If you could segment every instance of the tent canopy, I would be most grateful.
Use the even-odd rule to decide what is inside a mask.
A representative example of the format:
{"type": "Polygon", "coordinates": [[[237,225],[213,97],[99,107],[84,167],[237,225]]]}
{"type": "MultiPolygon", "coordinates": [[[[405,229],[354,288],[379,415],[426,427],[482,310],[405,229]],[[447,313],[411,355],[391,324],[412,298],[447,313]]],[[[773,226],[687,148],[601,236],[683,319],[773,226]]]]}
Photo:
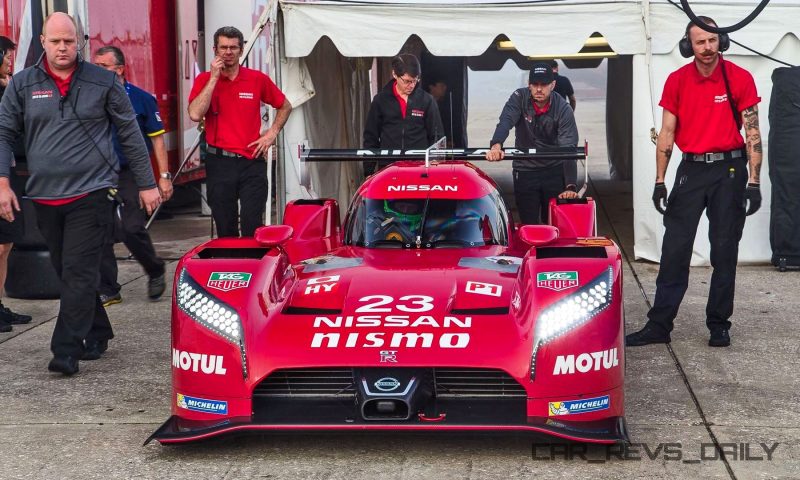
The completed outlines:
{"type": "MultiPolygon", "coordinates": [[[[420,37],[430,52],[437,56],[479,56],[501,35],[507,36],[524,56],[577,52],[594,31],[603,34],[614,51],[622,55],[645,54],[647,45],[644,18],[649,18],[653,54],[671,53],[684,33],[687,17],[683,12],[665,0],[578,1],[574,0],[541,2],[463,1],[448,3],[419,0],[397,2],[376,0],[366,1],[315,1],[281,0],[281,8],[284,15],[285,57],[307,57],[322,36],[329,37],[340,53],[347,57],[389,57],[397,54],[411,34],[420,37]]],[[[800,37],[800,3],[789,0],[773,0],[757,20],[733,35],[734,39],[762,52],[770,52],[787,33],[800,37]]],[[[730,25],[743,19],[759,3],[752,0],[727,0],[723,1],[691,1],[695,14],[712,16],[722,26],[730,25]]],[[[731,50],[731,54],[748,54],[735,44],[731,50]]]]}
{"type": "MultiPolygon", "coordinates": [[[[381,0],[329,1],[280,0],[283,16],[282,53],[288,60],[281,67],[285,77],[290,79],[292,66],[298,66],[321,45],[329,45],[342,56],[352,58],[395,56],[411,36],[418,37],[430,53],[437,56],[472,57],[468,63],[493,67],[492,51],[498,38],[508,37],[522,56],[555,56],[578,52],[594,32],[601,33],[615,52],[632,68],[625,78],[614,78],[615,94],[628,99],[632,105],[629,112],[614,109],[614,115],[631,115],[625,134],[630,138],[633,180],[635,257],[658,261],[663,231],[661,217],[655,214],[650,199],[655,171],[655,147],[650,140],[650,128],[660,129],[661,109],[657,105],[668,74],[688,62],[677,53],[677,44],[684,34],[688,16],[668,0],[564,1],[464,0],[453,2],[414,0],[402,2],[381,0]]],[[[732,39],[760,52],[794,64],[800,63],[800,2],[796,0],[773,0],[751,24],[730,35],[732,39]]],[[[765,155],[761,178],[765,203],[758,213],[748,218],[740,249],[740,262],[763,262],[771,257],[768,237],[770,192],[767,151],[764,147],[765,155]]],[[[769,131],[768,110],[770,99],[772,70],[780,65],[734,44],[725,57],[752,72],[761,99],[761,137],[767,140],[769,131]]],[[[692,0],[690,4],[695,14],[710,16],[722,27],[741,22],[760,2],[753,0],[692,0]]],[[[288,143],[309,139],[312,145],[316,140],[300,111],[292,115],[286,129],[288,143]]],[[[707,220],[702,219],[697,235],[692,263],[696,265],[708,264],[707,220]]],[[[670,185],[679,163],[676,148],[666,178],[670,185]]],[[[316,109],[312,118],[319,123],[336,112],[316,109]]],[[[326,75],[319,78],[333,88],[342,88],[326,75]]],[[[359,135],[354,123],[349,142],[358,142],[359,135]]],[[[292,178],[286,176],[286,186],[292,185],[292,178]]],[[[348,105],[342,104],[341,109],[354,110],[348,105]]]]}

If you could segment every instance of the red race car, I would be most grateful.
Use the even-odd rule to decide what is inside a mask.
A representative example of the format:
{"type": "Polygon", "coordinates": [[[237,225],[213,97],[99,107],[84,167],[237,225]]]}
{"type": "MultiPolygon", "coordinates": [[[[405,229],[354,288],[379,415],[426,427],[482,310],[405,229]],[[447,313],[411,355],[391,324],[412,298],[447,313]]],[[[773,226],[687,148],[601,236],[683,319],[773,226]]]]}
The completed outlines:
{"type": "MultiPolygon", "coordinates": [[[[402,152],[403,159],[369,177],[355,194],[342,226],[334,199],[296,200],[285,206],[284,224],[260,227],[253,238],[219,238],[205,243],[188,252],[177,265],[172,302],[172,415],[148,440],[176,444],[241,431],[529,431],[585,442],[610,443],[627,441],[624,417],[624,358],[621,256],[613,241],[596,235],[595,206],[591,198],[550,202],[551,225],[515,225],[493,180],[467,160],[482,158],[484,150],[450,150],[436,162],[408,160],[421,152],[402,152]]],[[[398,156],[396,151],[303,151],[304,160],[362,160],[364,155],[398,156]]],[[[584,147],[543,152],[506,150],[506,158],[584,158],[584,147]]]]}

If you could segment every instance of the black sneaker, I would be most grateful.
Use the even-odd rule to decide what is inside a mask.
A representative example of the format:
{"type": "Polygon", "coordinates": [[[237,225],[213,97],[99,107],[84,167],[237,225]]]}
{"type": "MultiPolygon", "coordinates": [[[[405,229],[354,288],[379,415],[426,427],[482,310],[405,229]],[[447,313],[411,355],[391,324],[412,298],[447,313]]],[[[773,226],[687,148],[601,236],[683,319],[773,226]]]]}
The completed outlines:
{"type": "Polygon", "coordinates": [[[163,294],[165,290],[166,286],[165,279],[165,275],[163,272],[161,275],[149,278],[148,283],[148,297],[151,301],[155,301],[159,299],[163,294]]]}
{"type": "Polygon", "coordinates": [[[79,371],[79,362],[75,357],[69,356],[55,356],[48,365],[48,370],[52,372],[59,372],[66,376],[70,376],[73,375],[79,371]]]}
{"type": "Polygon", "coordinates": [[[726,347],[730,346],[730,341],[729,330],[720,328],[711,330],[710,336],[709,340],[708,345],[714,347],[726,347]]]}
{"type": "Polygon", "coordinates": [[[118,304],[122,302],[121,292],[117,292],[116,294],[111,296],[102,294],[100,294],[100,300],[104,308],[114,304],[118,304]]]}
{"type": "Polygon", "coordinates": [[[84,341],[84,351],[81,357],[81,360],[96,360],[101,358],[102,354],[106,352],[108,348],[108,340],[99,340],[95,341],[84,341]]]}
{"type": "Polygon", "coordinates": [[[650,344],[667,343],[671,342],[670,334],[659,327],[652,325],[648,322],[641,330],[627,335],[625,341],[626,346],[642,346],[650,344]]]}
{"type": "Polygon", "coordinates": [[[11,332],[12,330],[12,325],[4,320],[0,319],[0,333],[4,333],[11,332]]]}
{"type": "Polygon", "coordinates": [[[0,321],[10,324],[26,324],[31,322],[32,318],[31,316],[17,313],[12,311],[7,307],[0,303],[0,321]]]}

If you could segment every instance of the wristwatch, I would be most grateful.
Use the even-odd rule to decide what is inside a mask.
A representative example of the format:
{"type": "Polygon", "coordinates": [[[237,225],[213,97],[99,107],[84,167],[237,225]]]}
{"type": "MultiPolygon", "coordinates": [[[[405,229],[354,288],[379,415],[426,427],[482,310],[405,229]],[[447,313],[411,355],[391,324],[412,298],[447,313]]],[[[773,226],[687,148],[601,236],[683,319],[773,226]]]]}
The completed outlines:
{"type": "Polygon", "coordinates": [[[160,178],[165,179],[171,180],[172,178],[172,174],[169,172],[161,172],[160,174],[160,178]]]}

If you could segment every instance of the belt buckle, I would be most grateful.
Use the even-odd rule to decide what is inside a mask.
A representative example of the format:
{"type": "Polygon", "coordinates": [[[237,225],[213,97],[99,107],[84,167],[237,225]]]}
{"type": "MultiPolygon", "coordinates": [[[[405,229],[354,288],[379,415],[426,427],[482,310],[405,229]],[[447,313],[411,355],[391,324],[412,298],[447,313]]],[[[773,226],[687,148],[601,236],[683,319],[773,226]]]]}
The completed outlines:
{"type": "Polygon", "coordinates": [[[703,153],[704,163],[712,163],[715,161],[712,157],[713,154],[714,156],[714,153],[705,153],[704,155],[703,153]]]}

